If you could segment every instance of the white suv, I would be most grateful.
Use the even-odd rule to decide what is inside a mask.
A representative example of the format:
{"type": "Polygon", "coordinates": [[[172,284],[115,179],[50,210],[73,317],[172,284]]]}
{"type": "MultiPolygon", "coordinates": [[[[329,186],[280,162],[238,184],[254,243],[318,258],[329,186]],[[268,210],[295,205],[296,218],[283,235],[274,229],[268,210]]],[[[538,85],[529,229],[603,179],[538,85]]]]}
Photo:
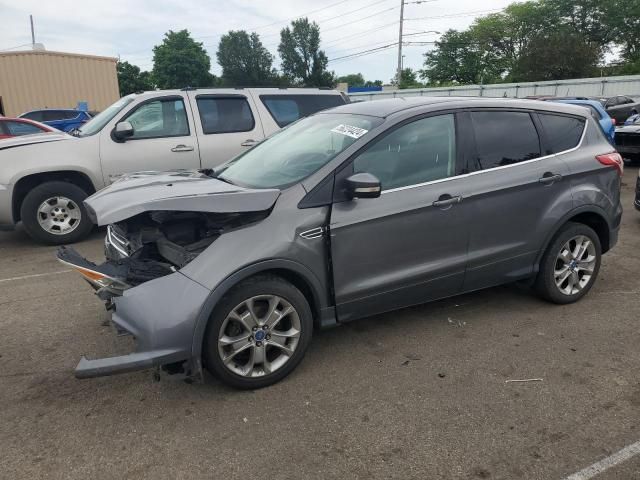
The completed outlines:
{"type": "Polygon", "coordinates": [[[297,119],[348,102],[347,97],[338,91],[317,89],[249,89],[190,89],[146,92],[123,97],[76,131],[74,137],[58,134],[29,135],[13,140],[0,140],[0,228],[12,228],[18,221],[22,221],[26,231],[33,239],[52,244],[72,243],[85,236],[93,228],[82,203],[86,197],[126,173],[149,170],[201,169],[215,167],[297,119]]]}

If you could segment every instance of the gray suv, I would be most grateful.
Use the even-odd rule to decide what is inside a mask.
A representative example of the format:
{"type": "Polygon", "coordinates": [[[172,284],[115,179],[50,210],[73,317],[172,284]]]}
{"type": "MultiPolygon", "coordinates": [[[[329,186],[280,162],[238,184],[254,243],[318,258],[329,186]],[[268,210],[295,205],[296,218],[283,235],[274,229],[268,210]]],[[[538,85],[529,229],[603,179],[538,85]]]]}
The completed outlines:
{"type": "Polygon", "coordinates": [[[527,281],[547,300],[560,304],[575,302],[587,293],[597,278],[602,255],[616,244],[621,216],[620,189],[623,163],[587,110],[569,105],[502,99],[446,98],[392,99],[346,105],[298,121],[215,170],[130,174],[86,200],[87,212],[97,224],[109,225],[105,242],[107,262],[98,266],[62,246],[57,257],[78,270],[92,285],[111,310],[116,330],[136,337],[136,351],[124,356],[80,361],[75,376],[85,378],[161,366],[165,371],[201,377],[203,367],[226,383],[239,388],[260,388],[282,379],[301,362],[315,328],[327,327],[383,312],[510,282],[527,281]]]}

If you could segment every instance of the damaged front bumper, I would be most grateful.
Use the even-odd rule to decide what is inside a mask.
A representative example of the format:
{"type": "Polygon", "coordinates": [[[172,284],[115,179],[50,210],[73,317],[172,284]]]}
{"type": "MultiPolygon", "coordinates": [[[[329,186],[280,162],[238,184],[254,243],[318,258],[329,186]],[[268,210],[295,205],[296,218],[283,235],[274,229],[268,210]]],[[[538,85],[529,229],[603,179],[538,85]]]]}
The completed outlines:
{"type": "Polygon", "coordinates": [[[200,375],[200,362],[192,355],[194,334],[196,319],[202,306],[210,294],[209,290],[181,273],[177,272],[151,280],[136,286],[127,286],[118,278],[117,263],[109,266],[109,262],[102,265],[96,265],[86,260],[71,248],[61,248],[58,253],[59,260],[79,271],[112,310],[111,320],[118,332],[131,334],[135,340],[135,351],[126,355],[105,358],[89,359],[82,357],[75,371],[76,378],[89,378],[124,373],[156,367],[175,365],[187,375],[200,375]],[[99,276],[122,282],[118,285],[123,287],[119,292],[110,286],[107,291],[99,276]]]}

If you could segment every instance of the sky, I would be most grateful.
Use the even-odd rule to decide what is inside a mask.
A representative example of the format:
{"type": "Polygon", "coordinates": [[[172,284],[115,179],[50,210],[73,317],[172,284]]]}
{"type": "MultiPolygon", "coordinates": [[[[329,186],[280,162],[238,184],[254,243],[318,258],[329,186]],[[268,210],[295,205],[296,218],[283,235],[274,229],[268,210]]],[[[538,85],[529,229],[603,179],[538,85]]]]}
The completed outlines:
{"type": "MultiPolygon", "coordinates": [[[[220,36],[230,30],[256,31],[264,44],[274,55],[276,68],[279,31],[297,17],[306,16],[320,25],[322,48],[330,59],[329,68],[339,76],[351,73],[362,73],[367,80],[381,80],[386,83],[394,76],[397,65],[397,46],[354,58],[339,58],[397,42],[401,0],[158,0],[83,0],[46,2],[34,0],[9,1],[0,0],[0,50],[25,48],[31,41],[29,14],[34,14],[36,42],[43,43],[47,50],[119,57],[146,70],[152,69],[152,47],[162,42],[165,31],[188,29],[196,40],[202,42],[211,56],[213,73],[219,75],[221,70],[216,60],[216,52],[220,36]]],[[[514,0],[405,0],[404,42],[434,42],[447,28],[464,29],[478,16],[498,11],[514,0]]],[[[404,46],[404,67],[421,69],[424,53],[432,48],[432,44],[404,46]]]]}

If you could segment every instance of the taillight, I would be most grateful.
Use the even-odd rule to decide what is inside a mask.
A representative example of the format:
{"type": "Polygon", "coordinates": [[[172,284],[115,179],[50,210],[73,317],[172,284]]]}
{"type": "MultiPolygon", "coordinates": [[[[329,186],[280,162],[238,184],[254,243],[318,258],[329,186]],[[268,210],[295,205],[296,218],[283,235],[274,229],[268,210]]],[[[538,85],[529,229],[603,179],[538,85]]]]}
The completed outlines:
{"type": "Polygon", "coordinates": [[[619,175],[622,176],[624,168],[624,164],[621,155],[617,152],[613,152],[609,153],[596,156],[596,158],[600,163],[604,165],[613,167],[617,169],[619,175]]]}

